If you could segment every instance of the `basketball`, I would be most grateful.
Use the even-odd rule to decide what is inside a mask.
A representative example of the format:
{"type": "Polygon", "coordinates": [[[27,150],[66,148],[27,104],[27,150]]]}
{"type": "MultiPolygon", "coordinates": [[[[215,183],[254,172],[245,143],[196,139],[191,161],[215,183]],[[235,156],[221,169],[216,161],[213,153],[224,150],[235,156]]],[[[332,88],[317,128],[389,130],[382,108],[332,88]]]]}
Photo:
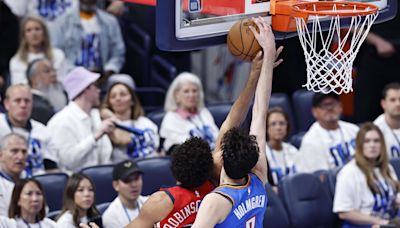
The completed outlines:
{"type": "Polygon", "coordinates": [[[250,25],[254,27],[259,32],[257,25],[251,20],[247,19],[242,19],[234,24],[230,29],[228,33],[227,40],[227,44],[228,48],[232,54],[234,56],[244,61],[251,61],[261,49],[261,47],[249,27],[250,25]]]}

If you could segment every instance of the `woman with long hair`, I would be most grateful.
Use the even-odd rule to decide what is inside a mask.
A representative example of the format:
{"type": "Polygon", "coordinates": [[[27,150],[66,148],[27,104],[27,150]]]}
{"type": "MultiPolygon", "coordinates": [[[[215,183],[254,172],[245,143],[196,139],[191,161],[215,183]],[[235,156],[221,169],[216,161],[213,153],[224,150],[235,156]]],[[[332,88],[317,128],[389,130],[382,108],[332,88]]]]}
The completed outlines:
{"type": "Polygon", "coordinates": [[[217,136],[219,130],[215,123],[212,115],[204,105],[204,93],[200,79],[196,75],[187,72],[183,72],[176,77],[170,86],[168,90],[164,106],[166,113],[160,128],[160,137],[165,139],[163,146],[164,150],[170,152],[173,147],[182,143],[187,139],[191,137],[199,137],[207,141],[211,148],[214,149],[217,136]]]}
{"type": "Polygon", "coordinates": [[[16,183],[13,191],[9,209],[9,217],[15,219],[17,227],[31,227],[52,228],[56,228],[56,223],[53,221],[45,217],[46,215],[46,202],[43,189],[41,185],[37,180],[33,179],[22,179],[16,183]]]}
{"type": "Polygon", "coordinates": [[[390,220],[397,216],[397,212],[400,205],[400,198],[397,196],[400,189],[400,185],[393,168],[389,162],[383,135],[379,128],[371,122],[367,122],[361,126],[356,138],[356,149],[355,158],[345,165],[339,173],[337,177],[333,211],[344,221],[343,227],[368,227],[388,224],[390,220]]]}
{"type": "Polygon", "coordinates": [[[102,223],[101,216],[95,205],[95,186],[92,180],[87,176],[83,174],[73,174],[69,179],[67,183],[64,191],[63,206],[62,211],[60,215],[57,220],[57,227],[70,228],[74,228],[79,227],[79,224],[82,223],[88,224],[90,222],[94,222],[102,228],[102,223]]]}
{"type": "Polygon", "coordinates": [[[15,56],[10,61],[11,84],[23,83],[27,83],[26,73],[28,64],[35,59],[44,58],[49,59],[52,63],[54,68],[57,72],[57,76],[59,80],[65,76],[69,66],[62,50],[52,47],[51,44],[48,30],[45,23],[39,17],[31,16],[27,16],[21,21],[20,38],[20,42],[18,50],[15,56]]]}
{"type": "Polygon", "coordinates": [[[267,119],[266,123],[267,135],[266,134],[267,141],[266,152],[268,163],[270,185],[277,186],[280,179],[287,175],[296,173],[295,161],[298,155],[298,150],[292,145],[283,141],[287,138],[290,129],[289,118],[285,112],[280,108],[276,107],[270,109],[267,114],[267,119]]]}
{"type": "Polygon", "coordinates": [[[159,144],[158,127],[148,118],[144,114],[144,112],[140,102],[135,92],[134,93],[135,85],[133,80],[129,75],[120,74],[109,77],[107,85],[107,92],[102,107],[101,114],[103,118],[114,116],[120,121],[119,124],[127,128],[127,130],[123,130],[116,128],[109,136],[113,144],[112,162],[117,163],[127,159],[134,159],[140,157],[145,157],[154,156],[159,144]]]}

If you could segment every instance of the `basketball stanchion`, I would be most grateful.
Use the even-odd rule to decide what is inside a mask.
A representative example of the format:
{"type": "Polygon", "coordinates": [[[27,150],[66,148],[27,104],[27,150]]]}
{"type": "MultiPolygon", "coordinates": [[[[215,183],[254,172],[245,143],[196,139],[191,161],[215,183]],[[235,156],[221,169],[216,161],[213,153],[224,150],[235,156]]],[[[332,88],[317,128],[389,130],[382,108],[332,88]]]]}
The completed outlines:
{"type": "Polygon", "coordinates": [[[352,66],[361,45],[366,38],[371,27],[378,15],[378,7],[374,5],[365,3],[340,1],[330,2],[303,2],[283,0],[271,0],[272,25],[273,29],[281,32],[297,31],[305,56],[307,68],[307,82],[303,86],[312,91],[326,93],[334,92],[338,94],[352,92],[352,66]],[[346,25],[347,30],[346,34],[341,33],[342,24],[343,20],[347,20],[346,25]],[[328,49],[334,41],[338,43],[338,48],[332,52],[328,49]],[[328,30],[324,31],[321,23],[329,23],[328,30]],[[350,46],[347,50],[343,48],[349,40],[350,46]]]}

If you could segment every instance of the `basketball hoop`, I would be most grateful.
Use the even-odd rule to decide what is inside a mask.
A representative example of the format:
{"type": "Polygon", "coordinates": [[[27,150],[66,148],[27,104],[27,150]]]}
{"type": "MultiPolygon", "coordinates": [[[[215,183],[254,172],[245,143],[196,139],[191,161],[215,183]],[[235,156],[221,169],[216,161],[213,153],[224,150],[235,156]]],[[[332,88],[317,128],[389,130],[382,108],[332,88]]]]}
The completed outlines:
{"type": "Polygon", "coordinates": [[[334,92],[338,94],[352,92],[352,66],[357,54],[371,27],[378,15],[378,7],[371,4],[356,2],[333,1],[315,2],[303,2],[283,0],[271,0],[271,10],[274,14],[272,18],[272,28],[282,32],[297,31],[305,56],[307,68],[307,83],[303,86],[312,91],[326,93],[334,92]],[[332,51],[328,50],[333,42],[337,42],[338,49],[332,51]],[[322,28],[321,23],[328,23],[329,30],[325,33],[322,28]],[[346,20],[346,31],[341,30],[343,20],[346,20]],[[322,48],[317,50],[317,41],[321,43],[322,48]],[[348,50],[343,49],[346,43],[350,44],[348,50]],[[308,24],[308,19],[312,20],[308,24]]]}

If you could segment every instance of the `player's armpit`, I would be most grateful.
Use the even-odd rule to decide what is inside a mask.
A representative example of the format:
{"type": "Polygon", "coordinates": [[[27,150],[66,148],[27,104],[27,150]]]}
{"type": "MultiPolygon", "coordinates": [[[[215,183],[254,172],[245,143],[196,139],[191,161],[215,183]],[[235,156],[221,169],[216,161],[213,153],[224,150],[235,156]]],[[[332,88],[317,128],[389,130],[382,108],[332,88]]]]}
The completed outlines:
{"type": "Polygon", "coordinates": [[[213,228],[217,224],[223,222],[232,209],[232,203],[228,199],[217,193],[211,193],[206,195],[201,204],[198,212],[196,218],[195,222],[191,228],[213,228]]]}
{"type": "Polygon", "coordinates": [[[155,224],[165,218],[172,210],[174,205],[171,199],[166,193],[162,191],[158,191],[150,196],[149,198],[142,207],[138,216],[129,224],[124,228],[153,228],[155,224]]]}

